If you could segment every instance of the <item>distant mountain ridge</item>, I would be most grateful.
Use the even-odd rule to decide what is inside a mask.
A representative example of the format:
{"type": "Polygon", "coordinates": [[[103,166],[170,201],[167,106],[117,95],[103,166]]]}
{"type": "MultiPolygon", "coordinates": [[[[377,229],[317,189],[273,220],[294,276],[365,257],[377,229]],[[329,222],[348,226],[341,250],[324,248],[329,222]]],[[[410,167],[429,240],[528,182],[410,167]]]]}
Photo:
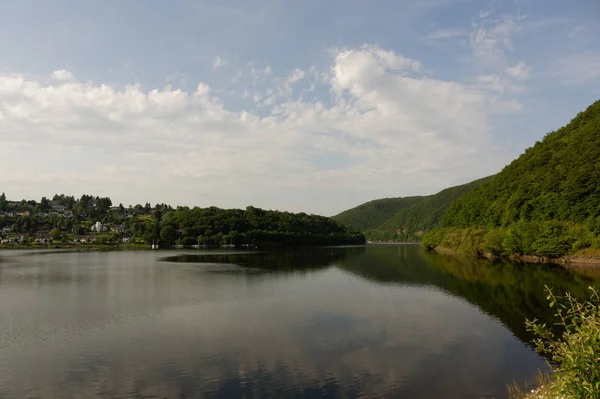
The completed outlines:
{"type": "Polygon", "coordinates": [[[469,183],[445,189],[433,195],[380,199],[371,201],[345,211],[332,218],[338,222],[346,225],[363,233],[367,239],[379,241],[419,241],[422,234],[440,225],[442,218],[453,201],[465,193],[473,190],[491,177],[487,177],[469,183]]]}

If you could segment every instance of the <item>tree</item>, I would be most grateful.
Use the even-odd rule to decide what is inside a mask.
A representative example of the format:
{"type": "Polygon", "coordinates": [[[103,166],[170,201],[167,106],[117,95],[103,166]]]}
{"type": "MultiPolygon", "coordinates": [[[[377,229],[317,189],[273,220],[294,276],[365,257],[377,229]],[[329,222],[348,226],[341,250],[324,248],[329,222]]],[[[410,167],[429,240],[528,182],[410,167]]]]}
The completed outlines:
{"type": "Polygon", "coordinates": [[[60,241],[62,237],[62,232],[58,229],[54,228],[56,229],[52,229],[49,233],[53,241],[60,241]]]}
{"type": "Polygon", "coordinates": [[[4,191],[0,196],[0,210],[4,211],[5,209],[6,211],[7,203],[6,197],[4,191]]]}
{"type": "Polygon", "coordinates": [[[176,238],[176,232],[175,230],[172,226],[168,225],[161,228],[160,233],[160,237],[163,242],[169,245],[173,244],[176,238]]]}
{"type": "Polygon", "coordinates": [[[51,208],[51,204],[49,200],[45,197],[42,197],[40,203],[40,210],[43,212],[48,212],[51,208]]]}

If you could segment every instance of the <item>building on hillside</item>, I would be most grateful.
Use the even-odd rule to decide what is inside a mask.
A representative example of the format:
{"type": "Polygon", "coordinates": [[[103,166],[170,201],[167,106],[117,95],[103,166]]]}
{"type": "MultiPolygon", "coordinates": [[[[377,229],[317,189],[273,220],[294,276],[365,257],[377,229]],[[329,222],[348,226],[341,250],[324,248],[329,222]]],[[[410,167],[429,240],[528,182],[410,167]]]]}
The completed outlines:
{"type": "Polygon", "coordinates": [[[68,218],[73,218],[74,216],[73,211],[69,210],[68,210],[64,212],[63,217],[68,218]]]}
{"type": "Polygon", "coordinates": [[[9,208],[13,208],[21,206],[21,201],[7,201],[7,205],[9,208]]]}
{"type": "Polygon", "coordinates": [[[56,202],[52,202],[52,209],[57,212],[63,212],[66,210],[66,206],[65,206],[61,204],[56,202]]]}
{"type": "Polygon", "coordinates": [[[0,232],[5,233],[10,233],[11,231],[11,227],[9,226],[5,226],[7,227],[2,228],[2,231],[0,232]]]}

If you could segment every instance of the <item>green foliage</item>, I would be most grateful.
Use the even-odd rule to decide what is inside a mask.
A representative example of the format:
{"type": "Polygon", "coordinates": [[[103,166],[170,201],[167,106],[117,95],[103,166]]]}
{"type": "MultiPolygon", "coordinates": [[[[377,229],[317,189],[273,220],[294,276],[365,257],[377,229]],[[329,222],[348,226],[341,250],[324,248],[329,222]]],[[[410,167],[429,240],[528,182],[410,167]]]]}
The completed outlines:
{"type": "Polygon", "coordinates": [[[44,197],[39,205],[34,201],[8,202],[9,217],[3,211],[0,215],[0,227],[10,226],[13,234],[48,236],[50,230],[55,242],[60,240],[65,231],[79,236],[92,233],[92,226],[99,221],[106,229],[106,235],[94,234],[97,242],[116,244],[126,237],[131,242],[155,243],[168,246],[176,244],[191,245],[197,244],[216,245],[227,244],[261,246],[304,246],[364,244],[365,239],[362,234],[323,216],[264,210],[249,206],[246,210],[234,209],[179,207],[175,209],[165,204],[149,204],[126,208],[122,206],[113,207],[110,198],[83,194],[77,201],[75,197],[55,194],[51,202],[44,197]],[[44,211],[49,206],[51,212],[44,211]]]}
{"type": "MultiPolygon", "coordinates": [[[[600,101],[597,101],[571,121],[567,126],[549,134],[496,175],[473,190],[466,193],[451,205],[442,222],[442,226],[458,228],[477,226],[493,227],[510,225],[517,222],[559,220],[582,224],[589,220],[596,224],[600,215],[600,101]]],[[[563,244],[557,242],[555,247],[560,248],[563,244]]],[[[554,248],[548,248],[550,253],[555,253],[554,248]]]]}
{"type": "Polygon", "coordinates": [[[168,245],[172,245],[176,239],[176,232],[174,228],[170,225],[166,225],[161,228],[160,233],[160,237],[162,242],[168,245]]]}
{"type": "Polygon", "coordinates": [[[466,192],[473,190],[489,178],[485,178],[467,184],[446,189],[434,195],[415,197],[380,199],[363,204],[334,216],[333,219],[352,228],[363,232],[368,239],[376,241],[420,241],[423,233],[439,226],[443,216],[452,202],[466,192]]]}
{"type": "Polygon", "coordinates": [[[441,229],[422,239],[426,248],[445,247],[461,252],[491,254],[497,256],[506,254],[533,255],[545,258],[555,258],[591,248],[600,248],[600,101],[597,101],[563,128],[549,134],[496,175],[483,182],[454,201],[441,221],[441,229]],[[486,230],[482,246],[476,249],[477,240],[464,244],[467,232],[479,228],[486,230]]]}
{"type": "Polygon", "coordinates": [[[400,211],[415,204],[425,197],[406,197],[404,198],[387,198],[375,200],[362,204],[354,208],[345,211],[333,217],[334,220],[358,230],[363,231],[377,230],[379,226],[391,218],[400,211]]]}
{"type": "Polygon", "coordinates": [[[62,238],[62,232],[58,229],[54,229],[50,231],[49,234],[53,241],[57,242],[61,240],[62,238]]]}
{"type": "Polygon", "coordinates": [[[494,256],[502,256],[505,252],[504,240],[506,235],[506,230],[501,228],[489,230],[485,233],[482,244],[482,248],[484,253],[488,253],[494,256]]]}
{"type": "Polygon", "coordinates": [[[554,371],[552,383],[545,389],[566,399],[600,399],[600,298],[598,292],[590,286],[591,296],[588,301],[582,302],[567,293],[564,297],[555,296],[547,286],[549,306],[556,309],[555,317],[558,325],[562,328],[562,334],[558,334],[544,323],[539,323],[536,319],[526,322],[528,330],[534,333],[537,337],[534,341],[538,352],[549,355],[558,366],[554,371]]]}
{"type": "Polygon", "coordinates": [[[462,253],[499,256],[512,254],[536,256],[548,259],[555,258],[576,253],[587,248],[596,248],[600,246],[600,238],[590,231],[587,225],[556,221],[530,222],[519,221],[510,225],[506,228],[502,227],[494,228],[441,228],[432,230],[423,237],[422,244],[426,249],[445,248],[462,253]]]}

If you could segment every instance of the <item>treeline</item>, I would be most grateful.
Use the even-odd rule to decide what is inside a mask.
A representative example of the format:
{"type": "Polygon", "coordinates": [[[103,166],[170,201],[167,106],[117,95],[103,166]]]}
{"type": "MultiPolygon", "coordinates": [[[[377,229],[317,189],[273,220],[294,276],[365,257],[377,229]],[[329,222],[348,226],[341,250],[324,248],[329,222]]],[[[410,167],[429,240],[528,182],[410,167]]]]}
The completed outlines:
{"type": "Polygon", "coordinates": [[[438,247],[450,249],[456,252],[478,255],[507,256],[515,255],[526,256],[535,256],[543,258],[555,258],[570,254],[578,253],[583,256],[597,256],[600,252],[600,217],[590,219],[584,224],[577,224],[569,222],[554,221],[522,221],[516,222],[506,227],[484,228],[480,227],[458,228],[442,228],[431,231],[423,237],[422,245],[429,249],[434,249],[438,247]]]}
{"type": "Polygon", "coordinates": [[[134,226],[134,231],[139,231],[147,242],[155,238],[168,245],[179,242],[183,245],[202,244],[212,245],[229,244],[237,245],[274,246],[344,245],[364,244],[365,239],[362,234],[323,216],[265,210],[249,206],[246,210],[234,209],[177,207],[177,209],[163,213],[158,211],[153,219],[148,220],[138,226],[134,226]]]}
{"type": "Polygon", "coordinates": [[[423,239],[423,245],[429,248],[444,247],[463,252],[474,253],[535,255],[550,258],[582,252],[582,255],[600,256],[600,101],[597,101],[562,128],[549,134],[496,175],[452,203],[442,220],[441,228],[430,232],[423,239]]]}
{"type": "Polygon", "coordinates": [[[327,217],[297,213],[264,210],[249,206],[244,210],[236,209],[173,207],[166,204],[125,206],[113,206],[110,198],[85,195],[78,199],[63,194],[54,196],[51,201],[43,197],[39,203],[34,200],[9,201],[3,193],[0,197],[0,229],[8,231],[1,236],[14,236],[23,235],[30,239],[46,237],[54,241],[71,242],[79,237],[93,235],[93,239],[102,244],[113,244],[125,242],[167,245],[212,245],[293,246],[364,244],[365,240],[363,235],[327,217]],[[97,229],[99,221],[101,230],[97,229]]]}

